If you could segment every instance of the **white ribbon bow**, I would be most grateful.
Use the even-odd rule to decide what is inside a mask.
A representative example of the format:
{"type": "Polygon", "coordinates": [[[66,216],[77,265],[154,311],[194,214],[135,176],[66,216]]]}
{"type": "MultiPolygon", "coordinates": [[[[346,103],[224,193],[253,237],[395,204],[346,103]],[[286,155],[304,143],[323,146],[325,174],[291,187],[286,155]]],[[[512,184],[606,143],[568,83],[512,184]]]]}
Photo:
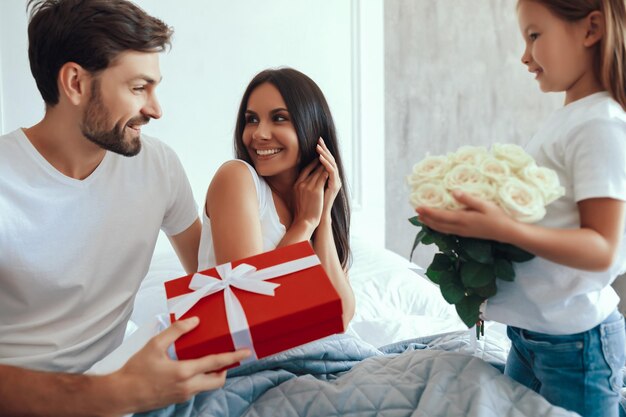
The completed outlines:
{"type": "Polygon", "coordinates": [[[245,347],[251,349],[252,355],[241,363],[245,363],[257,359],[244,310],[238,298],[232,291],[231,286],[247,291],[268,296],[274,296],[274,291],[280,284],[265,281],[306,269],[321,264],[319,259],[315,254],[306,257],[290,261],[267,268],[258,270],[253,266],[246,264],[241,264],[233,269],[231,263],[222,264],[215,267],[218,274],[222,279],[199,273],[194,274],[189,285],[193,292],[169,299],[168,308],[177,320],[194,306],[200,299],[220,291],[224,291],[224,296],[227,320],[235,349],[239,349],[245,347]]]}

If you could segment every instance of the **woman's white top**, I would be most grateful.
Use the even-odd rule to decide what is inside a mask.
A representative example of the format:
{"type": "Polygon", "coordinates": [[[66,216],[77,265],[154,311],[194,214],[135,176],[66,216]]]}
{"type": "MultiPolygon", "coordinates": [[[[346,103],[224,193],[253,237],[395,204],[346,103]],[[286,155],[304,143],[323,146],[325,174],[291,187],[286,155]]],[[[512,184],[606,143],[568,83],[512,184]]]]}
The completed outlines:
{"type": "MultiPolygon", "coordinates": [[[[279,217],[274,202],[271,189],[264,179],[260,177],[252,166],[243,160],[236,160],[247,166],[253,179],[256,190],[258,202],[263,244],[263,251],[269,251],[275,249],[286,233],[286,229],[280,222],[279,217]]],[[[202,231],[199,249],[198,262],[198,270],[201,271],[216,266],[216,260],[214,249],[211,227],[211,222],[206,213],[206,206],[203,210],[203,220],[202,231]]]]}

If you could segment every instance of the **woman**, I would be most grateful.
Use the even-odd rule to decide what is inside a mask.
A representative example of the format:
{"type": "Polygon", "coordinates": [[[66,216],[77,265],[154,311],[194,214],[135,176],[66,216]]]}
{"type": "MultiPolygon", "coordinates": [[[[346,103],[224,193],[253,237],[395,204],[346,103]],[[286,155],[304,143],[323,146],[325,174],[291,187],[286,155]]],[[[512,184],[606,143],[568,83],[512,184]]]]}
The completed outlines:
{"type": "Polygon", "coordinates": [[[235,151],[237,159],[222,165],[211,182],[207,194],[199,256],[200,270],[219,264],[246,257],[305,240],[311,240],[313,247],[336,290],[342,299],[344,329],[354,314],[354,296],[348,281],[347,272],[350,254],[349,241],[349,228],[350,212],[348,198],[342,185],[344,178],[332,116],[321,90],[309,77],[294,69],[284,68],[263,71],[253,78],[244,93],[238,113],[235,134],[235,151]]]}

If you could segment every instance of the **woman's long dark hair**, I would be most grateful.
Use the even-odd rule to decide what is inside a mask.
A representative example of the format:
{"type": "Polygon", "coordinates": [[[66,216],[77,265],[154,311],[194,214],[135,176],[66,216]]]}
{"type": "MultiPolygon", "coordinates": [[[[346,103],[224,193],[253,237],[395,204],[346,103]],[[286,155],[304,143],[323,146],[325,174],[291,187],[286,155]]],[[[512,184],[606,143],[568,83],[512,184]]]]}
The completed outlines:
{"type": "Polygon", "coordinates": [[[343,165],[338,145],[336,132],[331,112],[324,96],[317,84],[306,75],[296,70],[289,68],[267,69],[256,75],[248,85],[242,98],[237,117],[234,139],[235,154],[237,158],[253,163],[243,142],[243,132],[246,124],[245,115],[251,93],[261,84],[269,83],[277,88],[285,102],[298,138],[300,153],[299,171],[319,157],[316,151],[318,140],[321,136],[329,150],[334,157],[337,165],[342,185],[331,210],[332,230],[334,240],[342,268],[347,269],[350,259],[349,233],[350,221],[350,210],[343,165]]]}

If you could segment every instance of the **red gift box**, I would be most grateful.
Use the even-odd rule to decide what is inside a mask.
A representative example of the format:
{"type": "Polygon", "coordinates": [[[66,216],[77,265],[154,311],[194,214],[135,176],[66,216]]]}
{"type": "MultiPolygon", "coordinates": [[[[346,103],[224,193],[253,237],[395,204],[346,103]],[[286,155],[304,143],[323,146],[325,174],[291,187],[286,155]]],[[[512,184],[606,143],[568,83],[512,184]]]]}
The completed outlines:
{"type": "Polygon", "coordinates": [[[244,347],[252,349],[253,353],[245,362],[270,355],[343,331],[341,300],[321,265],[309,242],[302,242],[165,282],[171,321],[196,316],[200,317],[200,323],[195,329],[179,338],[174,344],[177,357],[181,359],[191,359],[244,347]],[[242,308],[243,323],[237,321],[236,308],[242,308]],[[257,293],[239,288],[249,285],[262,293],[257,293]],[[174,313],[183,311],[190,306],[189,310],[176,317],[174,313]]]}

